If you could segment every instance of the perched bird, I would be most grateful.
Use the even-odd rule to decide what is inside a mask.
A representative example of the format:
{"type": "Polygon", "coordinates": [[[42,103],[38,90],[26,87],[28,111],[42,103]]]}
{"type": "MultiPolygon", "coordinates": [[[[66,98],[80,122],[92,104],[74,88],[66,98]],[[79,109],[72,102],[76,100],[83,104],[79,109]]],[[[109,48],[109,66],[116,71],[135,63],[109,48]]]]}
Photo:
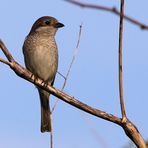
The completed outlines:
{"type": "MultiPolygon", "coordinates": [[[[55,35],[58,29],[59,28],[64,26],[62,23],[58,22],[58,20],[53,17],[49,16],[44,16],[40,18],[33,24],[33,25],[30,32],[29,33],[24,42],[23,49],[24,58],[25,62],[26,68],[30,71],[36,76],[42,79],[48,83],[48,84],[53,85],[58,65],[58,51],[57,46],[55,40],[55,35]]],[[[39,93],[41,106],[41,132],[50,132],[51,130],[50,107],[49,102],[49,97],[50,93],[47,92],[38,87],[37,88],[39,93]]]]}

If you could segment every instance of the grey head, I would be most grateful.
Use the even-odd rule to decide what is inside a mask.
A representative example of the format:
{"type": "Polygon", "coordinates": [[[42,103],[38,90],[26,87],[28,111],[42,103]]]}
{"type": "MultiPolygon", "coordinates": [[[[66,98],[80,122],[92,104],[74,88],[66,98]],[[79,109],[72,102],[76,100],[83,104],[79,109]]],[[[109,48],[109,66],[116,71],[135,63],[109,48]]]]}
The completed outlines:
{"type": "Polygon", "coordinates": [[[35,22],[32,27],[30,32],[29,35],[31,35],[35,33],[40,33],[50,35],[55,35],[55,34],[58,29],[59,28],[64,27],[64,24],[60,23],[56,18],[49,16],[44,16],[42,17],[35,21],[35,22]]]}

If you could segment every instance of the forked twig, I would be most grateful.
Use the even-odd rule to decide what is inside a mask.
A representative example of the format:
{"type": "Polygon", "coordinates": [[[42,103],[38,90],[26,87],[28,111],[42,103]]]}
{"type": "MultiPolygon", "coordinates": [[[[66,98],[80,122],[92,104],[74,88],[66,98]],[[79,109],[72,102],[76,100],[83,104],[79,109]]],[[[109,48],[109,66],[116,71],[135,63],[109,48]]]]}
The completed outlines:
{"type": "Polygon", "coordinates": [[[66,79],[66,77],[62,74],[60,72],[56,72],[62,77],[64,78],[62,79],[66,79]]]}
{"type": "Polygon", "coordinates": [[[80,41],[82,29],[82,25],[81,23],[80,28],[78,36],[78,39],[76,47],[74,51],[74,54],[71,62],[67,73],[65,79],[62,89],[63,91],[64,89],[64,88],[67,82],[68,77],[72,68],[72,66],[76,58],[78,52],[80,41]]]}
{"type": "Polygon", "coordinates": [[[5,63],[3,64],[9,65],[10,63],[10,62],[5,60],[1,58],[0,57],[0,62],[5,63]]]}
{"type": "Polygon", "coordinates": [[[120,0],[120,16],[119,33],[119,54],[118,52],[119,56],[119,88],[120,100],[120,104],[122,116],[122,120],[121,121],[123,125],[121,126],[123,127],[125,132],[130,139],[132,136],[133,142],[138,146],[136,147],[142,148],[146,148],[146,145],[143,139],[139,136],[139,132],[135,125],[134,126],[133,122],[131,127],[131,122],[129,125],[129,121],[127,117],[126,118],[126,113],[124,104],[123,89],[123,78],[122,71],[123,73],[122,68],[122,48],[123,32],[123,25],[124,9],[124,0],[120,0]],[[138,140],[138,138],[140,143],[138,144],[135,142],[138,140]],[[125,127],[129,127],[128,128],[124,128],[125,124],[127,126],[125,127]],[[138,145],[140,144],[141,146],[138,145]]]}
{"type": "MultiPolygon", "coordinates": [[[[78,39],[75,51],[74,50],[74,54],[71,62],[67,73],[66,76],[62,75],[59,71],[58,74],[64,78],[64,83],[61,90],[63,91],[66,85],[67,81],[69,75],[73,64],[75,60],[77,54],[80,41],[82,26],[81,24],[80,27],[78,39]]],[[[51,129],[50,138],[50,148],[53,148],[53,129],[51,129]]],[[[52,114],[56,107],[59,101],[59,99],[57,99],[52,109],[50,114],[51,114],[52,117],[52,114]]]]}
{"type": "MultiPolygon", "coordinates": [[[[66,76],[63,76],[61,73],[57,72],[64,78],[64,82],[61,90],[63,91],[66,85],[70,72],[72,68],[72,66],[76,58],[78,51],[81,37],[82,29],[82,23],[80,26],[78,37],[78,39],[75,50],[74,49],[74,53],[72,59],[72,60],[68,69],[66,76]]],[[[51,111],[52,113],[56,107],[58,103],[59,99],[57,99],[51,111]]]]}

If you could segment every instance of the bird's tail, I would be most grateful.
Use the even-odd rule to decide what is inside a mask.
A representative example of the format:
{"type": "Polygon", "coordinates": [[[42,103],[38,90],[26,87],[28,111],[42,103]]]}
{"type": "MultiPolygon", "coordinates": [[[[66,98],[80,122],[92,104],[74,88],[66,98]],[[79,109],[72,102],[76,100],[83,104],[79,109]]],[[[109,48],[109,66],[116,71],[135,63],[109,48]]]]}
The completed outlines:
{"type": "Polygon", "coordinates": [[[38,91],[39,91],[41,106],[41,130],[42,134],[44,132],[51,132],[51,117],[50,113],[51,115],[50,111],[49,98],[49,93],[39,88],[38,91]]]}

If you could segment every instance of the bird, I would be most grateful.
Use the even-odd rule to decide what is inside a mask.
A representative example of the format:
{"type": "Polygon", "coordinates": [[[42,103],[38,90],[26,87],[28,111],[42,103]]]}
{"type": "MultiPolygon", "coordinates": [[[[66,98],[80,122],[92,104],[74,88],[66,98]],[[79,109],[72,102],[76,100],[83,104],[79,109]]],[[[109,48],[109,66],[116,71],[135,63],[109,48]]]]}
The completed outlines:
{"type": "MultiPolygon", "coordinates": [[[[57,71],[58,65],[58,50],[57,45],[55,40],[55,36],[58,29],[59,28],[64,27],[64,24],[60,23],[57,19],[51,16],[43,16],[36,20],[31,29],[29,33],[26,37],[23,46],[23,50],[25,65],[28,70],[33,73],[35,77],[39,77],[40,78],[48,84],[53,85],[57,71]]],[[[39,87],[37,87],[39,93],[41,108],[41,125],[40,129],[42,133],[47,132],[51,132],[51,118],[50,113],[51,115],[50,108],[50,103],[49,105],[50,100],[49,95],[50,97],[50,93],[44,90],[39,87]]]]}

